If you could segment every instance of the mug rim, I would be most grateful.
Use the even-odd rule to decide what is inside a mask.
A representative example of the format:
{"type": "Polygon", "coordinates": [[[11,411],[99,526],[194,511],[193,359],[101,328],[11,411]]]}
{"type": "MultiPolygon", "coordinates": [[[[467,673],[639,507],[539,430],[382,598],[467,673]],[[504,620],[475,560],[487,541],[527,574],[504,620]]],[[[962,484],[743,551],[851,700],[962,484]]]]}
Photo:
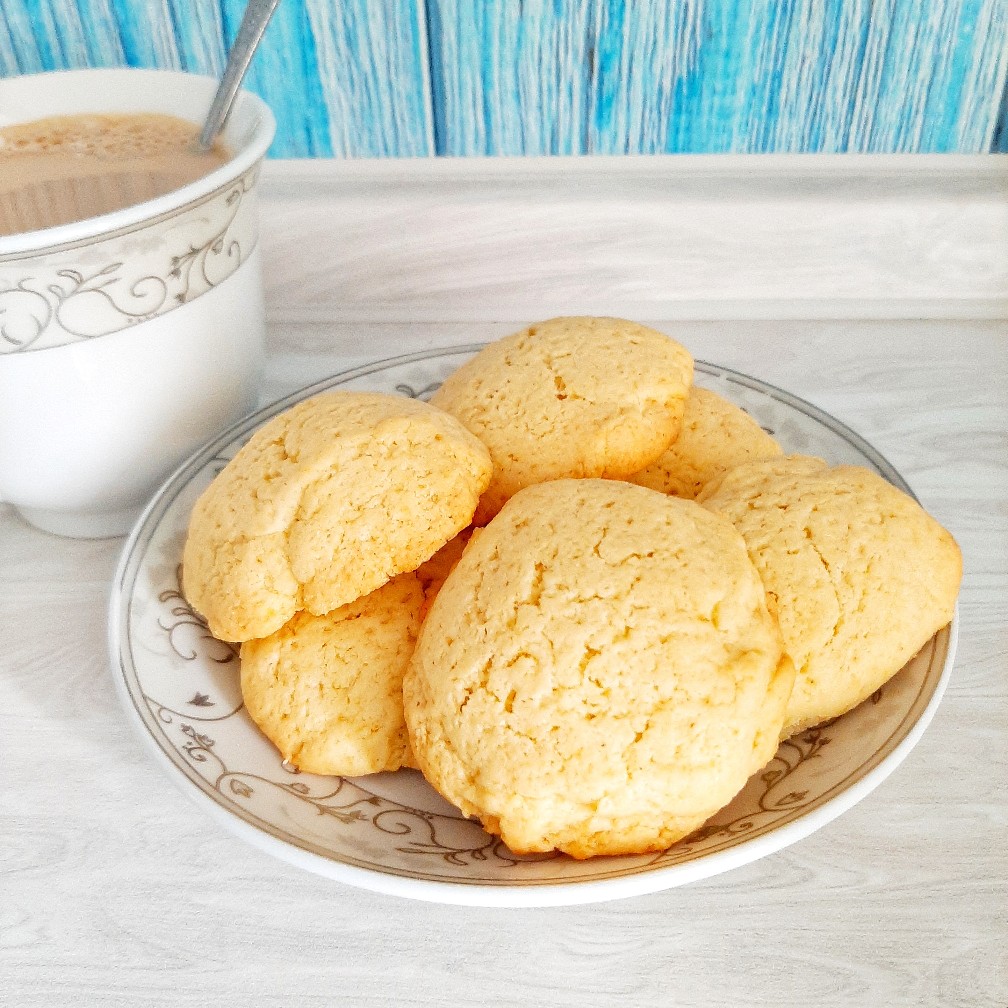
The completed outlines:
{"type": "MultiPolygon", "coordinates": [[[[161,196],[118,210],[73,222],[0,237],[0,261],[36,255],[50,249],[105,238],[126,228],[134,228],[182,209],[230,184],[263,158],[274,138],[276,127],[275,117],[266,102],[252,92],[242,88],[231,111],[231,118],[248,108],[254,117],[251,133],[230,159],[204,176],[161,196]]],[[[67,81],[68,94],[72,95],[75,83],[86,89],[100,77],[107,79],[144,77],[152,82],[156,79],[166,91],[174,83],[205,87],[209,102],[218,84],[217,78],[183,71],[125,67],[47,71],[43,73],[20,75],[0,81],[0,100],[6,89],[29,87],[35,82],[50,81],[59,78],[67,81]]],[[[86,114],[69,109],[65,113],[53,112],[44,116],[86,114]]],[[[118,110],[111,104],[106,111],[114,113],[118,110]]],[[[33,118],[26,118],[18,121],[31,122],[33,118]]]]}

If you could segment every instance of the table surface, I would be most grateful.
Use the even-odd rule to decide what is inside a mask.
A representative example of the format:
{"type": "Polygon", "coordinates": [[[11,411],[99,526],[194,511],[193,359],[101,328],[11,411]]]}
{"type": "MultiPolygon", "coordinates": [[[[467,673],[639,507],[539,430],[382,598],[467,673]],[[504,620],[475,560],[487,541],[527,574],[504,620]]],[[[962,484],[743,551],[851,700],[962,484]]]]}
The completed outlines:
{"type": "MultiPolygon", "coordinates": [[[[731,872],[679,889],[597,905],[531,910],[459,908],[382,896],[314,877],[242,843],[187,801],[137,740],[115,696],[105,641],[107,596],[122,540],[73,541],[28,528],[8,506],[0,511],[0,1003],[23,1006],[69,1004],[364,1005],[775,1005],[794,1003],[1004,1006],[1008,987],[1008,801],[1008,634],[1008,343],[1005,322],[755,322],[667,323],[696,356],[744,371],[803,396],[856,429],[897,466],[930,511],[956,535],[965,556],[959,649],[948,693],[919,745],[891,777],[852,810],[792,847],[731,872]]],[[[492,323],[347,326],[306,323],[274,326],[264,399],[370,358],[498,336],[504,327],[492,323]]]]}

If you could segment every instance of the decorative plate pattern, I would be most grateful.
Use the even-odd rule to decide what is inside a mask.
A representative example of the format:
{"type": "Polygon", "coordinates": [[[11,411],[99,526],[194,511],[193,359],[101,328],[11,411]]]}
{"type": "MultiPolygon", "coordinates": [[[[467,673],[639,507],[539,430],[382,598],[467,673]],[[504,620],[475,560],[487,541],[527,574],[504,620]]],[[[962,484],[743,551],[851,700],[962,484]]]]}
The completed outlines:
{"type": "MultiPolygon", "coordinates": [[[[272,405],[236,425],[185,463],[154,498],[126,545],[110,603],[110,650],[123,702],[141,735],[184,790],[244,837],[272,853],[333,878],[382,891],[448,902],[496,905],[545,905],[613,898],[675,886],[763,856],[812,832],[866,795],[900,762],[926,727],[942,693],[951,666],[956,624],[939,632],[897,676],[852,713],[784,742],[771,762],[726,807],[695,834],[662,854],[576,861],[563,855],[517,856],[439,797],[415,770],[355,779],[312,776],[285,766],[242,709],[236,647],[215,640],[179,590],[180,561],[190,508],[200,493],[261,423],[303,398],[330,388],[391,391],[425,399],[477,346],[427,352],[380,362],[330,378],[272,405]]],[[[698,361],[696,381],[744,407],[790,451],[868,466],[907,492],[909,488],[892,466],[861,438],[815,407],[745,375],[698,361]]]]}

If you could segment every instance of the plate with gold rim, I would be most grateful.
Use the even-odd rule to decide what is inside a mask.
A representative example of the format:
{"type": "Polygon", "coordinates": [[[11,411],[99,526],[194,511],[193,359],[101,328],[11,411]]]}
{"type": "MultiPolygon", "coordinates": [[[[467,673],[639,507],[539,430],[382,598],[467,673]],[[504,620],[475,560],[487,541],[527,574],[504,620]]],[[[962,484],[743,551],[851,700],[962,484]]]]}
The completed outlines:
{"type": "MultiPolygon", "coordinates": [[[[226,827],[267,852],[332,879],[386,893],[447,903],[498,906],[540,906],[592,902],[658,891],[698,880],[766,856],[814,832],[871,792],[909,754],[934,714],[952,669],[959,613],[894,678],[856,709],[830,723],[806,731],[782,743],[772,761],[751,779],[733,801],[690,837],[659,854],[576,860],[560,854],[521,857],[446,802],[413,769],[354,779],[303,774],[286,765],[249,718],[241,700],[237,647],[214,639],[181,593],[181,557],[190,511],[197,497],[259,426],[302,399],[330,389],[384,391],[426,399],[442,380],[480,347],[465,346],[424,352],[375,362],[325,379],[267,406],[230,428],[184,463],[153,498],[125,544],[110,598],[109,645],[114,677],[127,715],[153,756],[182,790],[226,827]]],[[[911,490],[895,468],[861,437],[815,406],[744,374],[698,360],[695,381],[741,406],[778,439],[785,450],[870,468],[909,494],[911,490]]]]}

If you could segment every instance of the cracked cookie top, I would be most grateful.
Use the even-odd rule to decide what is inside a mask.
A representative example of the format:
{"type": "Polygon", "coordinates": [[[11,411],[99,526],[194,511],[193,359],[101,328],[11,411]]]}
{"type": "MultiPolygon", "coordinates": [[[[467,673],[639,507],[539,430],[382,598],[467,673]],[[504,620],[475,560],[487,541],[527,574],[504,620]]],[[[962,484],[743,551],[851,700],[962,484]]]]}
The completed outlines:
{"type": "Polygon", "coordinates": [[[513,494],[524,487],[555,479],[600,477],[622,479],[652,463],[679,434],[688,389],[692,381],[693,361],[687,350],[666,335],[639,324],[615,318],[561,317],[538,323],[488,346],[446,379],[430,401],[455,416],[489,448],[495,472],[477,513],[476,524],[486,523],[513,494]]]}
{"type": "Polygon", "coordinates": [[[491,464],[487,449],[454,418],[428,404],[404,396],[339,390],[307,399],[269,421],[253,435],[200,497],[193,510],[183,557],[183,584],[187,599],[206,618],[211,633],[224,640],[241,641],[270,635],[301,609],[319,615],[366,595],[400,573],[413,570],[470,523],[478,500],[490,480],[491,464]]]}
{"type": "Polygon", "coordinates": [[[697,505],[625,483],[594,479],[555,481],[519,491],[469,544],[432,603],[404,680],[405,714],[415,757],[426,777],[442,794],[519,852],[559,849],[578,857],[665,849],[723,807],[775,750],[793,674],[761,583],[739,535],[727,521],[697,505]]]}
{"type": "Polygon", "coordinates": [[[962,573],[961,553],[952,536],[908,496],[868,469],[852,466],[829,467],[823,460],[796,455],[741,465],[706,486],[697,500],[730,520],[741,533],[777,612],[786,647],[798,672],[784,724],[784,736],[843,714],[870,696],[893,675],[942,627],[951,621],[962,573]]]}
{"type": "Polygon", "coordinates": [[[629,482],[688,499],[694,499],[706,483],[734,467],[746,462],[781,455],[781,448],[777,441],[742,409],[712,391],[693,385],[687,397],[681,431],[673,443],[650,466],[628,477],[629,482]]]}

